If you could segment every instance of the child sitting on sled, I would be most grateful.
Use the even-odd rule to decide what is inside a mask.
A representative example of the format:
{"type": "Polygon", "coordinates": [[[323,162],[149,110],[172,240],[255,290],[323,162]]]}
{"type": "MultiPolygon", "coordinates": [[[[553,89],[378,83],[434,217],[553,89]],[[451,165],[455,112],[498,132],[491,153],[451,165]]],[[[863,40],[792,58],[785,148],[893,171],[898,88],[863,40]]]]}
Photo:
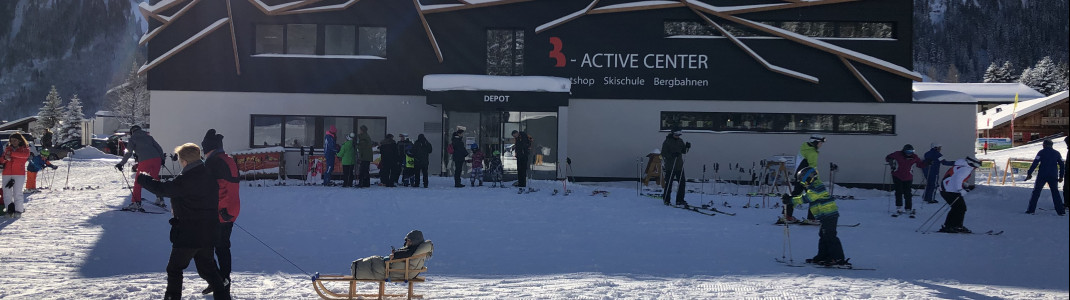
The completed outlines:
{"type": "MultiPolygon", "coordinates": [[[[353,261],[351,265],[351,270],[354,279],[372,279],[377,280],[388,279],[386,276],[386,262],[390,260],[408,258],[418,254],[430,252],[432,248],[430,241],[425,241],[422,232],[418,230],[412,230],[405,236],[404,245],[401,249],[392,250],[392,253],[388,257],[378,256],[372,256],[353,261]]],[[[391,266],[392,269],[416,268],[417,269],[421,268],[425,258],[417,262],[410,262],[410,266],[396,265],[398,266],[391,266]],[[415,264],[420,266],[412,266],[415,264]]],[[[392,273],[390,280],[406,280],[412,278],[402,278],[404,273],[392,273]]],[[[419,274],[412,274],[411,277],[415,277],[419,274]]]]}

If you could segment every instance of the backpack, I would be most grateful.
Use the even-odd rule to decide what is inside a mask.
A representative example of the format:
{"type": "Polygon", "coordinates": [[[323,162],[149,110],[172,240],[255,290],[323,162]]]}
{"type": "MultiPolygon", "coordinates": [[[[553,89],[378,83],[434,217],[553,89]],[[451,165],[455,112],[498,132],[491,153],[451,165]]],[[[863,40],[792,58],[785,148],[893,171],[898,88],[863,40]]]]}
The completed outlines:
{"type": "Polygon", "coordinates": [[[446,149],[449,154],[453,154],[454,153],[454,149],[452,145],[452,143],[451,143],[447,145],[447,149],[446,149]]]}

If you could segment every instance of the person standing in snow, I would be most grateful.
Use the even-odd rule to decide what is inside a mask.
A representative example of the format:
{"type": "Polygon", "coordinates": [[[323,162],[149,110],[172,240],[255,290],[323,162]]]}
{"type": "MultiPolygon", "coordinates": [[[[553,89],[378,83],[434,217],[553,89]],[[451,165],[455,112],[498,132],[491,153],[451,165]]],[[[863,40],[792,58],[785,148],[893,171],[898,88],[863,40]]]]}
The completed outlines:
{"type": "MultiPolygon", "coordinates": [[[[809,167],[816,168],[818,164],[819,149],[822,147],[826,140],[824,136],[817,134],[812,134],[809,139],[801,145],[795,161],[796,170],[796,174],[803,169],[809,167]]],[[[776,222],[777,224],[790,223],[795,223],[799,221],[793,215],[795,209],[794,205],[786,205],[784,210],[785,216],[776,222]]],[[[797,179],[791,183],[793,187],[791,195],[799,195],[806,190],[803,185],[797,179]]],[[[805,223],[815,223],[818,221],[813,214],[808,211],[805,223]]]]}
{"type": "Polygon", "coordinates": [[[354,133],[350,133],[346,136],[346,140],[341,147],[341,149],[336,156],[341,159],[343,182],[342,187],[353,187],[354,170],[354,166],[356,162],[357,151],[355,141],[352,140],[356,137],[354,133]]]}
{"type": "Polygon", "coordinates": [[[662,145],[662,154],[665,164],[664,169],[666,173],[666,179],[662,198],[665,205],[670,205],[670,200],[672,197],[672,182],[675,180],[679,182],[678,192],[676,196],[675,204],[686,206],[689,204],[685,201],[686,187],[686,178],[684,177],[683,160],[683,155],[687,153],[692,145],[688,142],[684,142],[681,138],[682,132],[676,130],[667,135],[662,145]]]}
{"type": "Polygon", "coordinates": [[[517,187],[524,188],[528,186],[526,184],[527,180],[527,173],[530,166],[530,161],[532,146],[531,138],[526,132],[514,130],[510,133],[515,140],[513,148],[517,161],[517,171],[518,176],[517,187]]]}
{"type": "Polygon", "coordinates": [[[399,133],[398,150],[398,165],[397,169],[400,172],[393,174],[395,177],[394,182],[399,182],[398,177],[400,177],[400,181],[403,186],[409,186],[409,178],[411,175],[413,167],[410,160],[413,144],[406,133],[399,133]]]}
{"type": "Polygon", "coordinates": [[[374,147],[374,143],[368,133],[368,129],[366,125],[361,125],[359,128],[359,133],[357,137],[357,145],[359,164],[360,162],[359,171],[359,179],[358,188],[366,188],[370,187],[370,165],[374,158],[374,154],[372,148],[374,147]]]}
{"type": "Polygon", "coordinates": [[[836,202],[830,195],[826,187],[820,180],[816,168],[806,167],[796,173],[796,180],[805,190],[797,196],[783,195],[782,200],[786,206],[800,205],[804,203],[809,203],[809,210],[820,222],[818,252],[813,258],[805,260],[810,263],[828,266],[836,265],[847,266],[851,265],[845,257],[841,242],[837,235],[837,226],[839,214],[836,202]]]}
{"type": "MultiPolygon", "coordinates": [[[[1068,201],[1070,201],[1070,188],[1066,188],[1070,185],[1070,165],[1066,165],[1070,163],[1070,151],[1069,149],[1066,155],[1066,160],[1064,160],[1063,185],[1063,198],[1064,210],[1068,208],[1068,201]]],[[[1064,141],[1070,150],[1070,138],[1065,138],[1064,141]]]]}
{"type": "Polygon", "coordinates": [[[954,161],[954,166],[947,171],[943,177],[940,191],[941,195],[945,202],[951,206],[944,223],[939,232],[952,233],[973,233],[964,226],[964,217],[967,210],[964,196],[973,188],[968,189],[965,182],[981,164],[980,161],[970,157],[954,161]]]}
{"type": "Polygon", "coordinates": [[[472,168],[472,176],[470,182],[470,186],[476,186],[476,181],[479,181],[478,186],[483,186],[483,161],[485,157],[483,153],[477,145],[473,144],[472,147],[472,156],[470,160],[472,168]]]}
{"type": "Polygon", "coordinates": [[[183,277],[182,273],[192,259],[201,278],[207,280],[214,293],[214,299],[230,299],[230,287],[221,274],[213,258],[213,248],[218,241],[220,232],[219,197],[219,185],[217,180],[201,160],[201,150],[196,144],[186,143],[176,148],[175,152],[182,167],[181,173],[171,181],[161,182],[146,174],[140,173],[135,181],[151,192],[171,198],[173,217],[168,221],[171,226],[170,237],[172,248],[166,269],[167,275],[167,283],[164,299],[181,299],[183,277]]]}
{"type": "MultiPolygon", "coordinates": [[[[469,154],[465,147],[463,134],[465,129],[458,129],[452,134],[450,147],[452,150],[451,156],[454,166],[453,174],[456,188],[460,188],[465,186],[461,183],[461,178],[465,163],[466,158],[469,154]]],[[[522,178],[523,175],[518,175],[522,178]]],[[[514,132],[514,138],[515,136],[515,131],[514,132]]],[[[519,169],[519,162],[518,167],[519,169]]]]}
{"type": "MultiPolygon", "coordinates": [[[[232,267],[231,244],[230,240],[234,223],[240,212],[240,187],[237,167],[234,159],[223,150],[223,135],[219,134],[213,129],[209,129],[201,143],[205,157],[204,164],[210,171],[218,186],[218,203],[219,237],[215,244],[214,250],[218,263],[218,267],[221,277],[225,280],[225,284],[229,284],[232,267]]],[[[213,293],[213,288],[210,284],[201,294],[208,294],[213,293]]]]}
{"type": "Polygon", "coordinates": [[[925,153],[923,166],[925,164],[924,173],[926,182],[923,200],[927,203],[937,203],[938,201],[934,199],[940,177],[940,166],[943,165],[952,166],[955,162],[942,159],[942,145],[936,143],[932,143],[929,151],[925,153]]]}
{"type": "Polygon", "coordinates": [[[383,185],[387,187],[397,187],[393,179],[397,177],[394,174],[399,171],[398,167],[399,153],[397,145],[392,134],[387,134],[384,139],[380,143],[379,147],[380,155],[380,180],[383,185]]]}
{"type": "Polygon", "coordinates": [[[332,186],[331,178],[333,174],[336,155],[338,150],[338,146],[336,143],[336,136],[337,130],[335,126],[331,125],[324,135],[324,150],[325,170],[323,174],[323,186],[332,186]]]}
{"type": "Polygon", "coordinates": [[[26,179],[26,169],[27,161],[31,155],[27,142],[21,134],[15,133],[9,137],[8,144],[4,147],[3,155],[0,155],[0,163],[3,167],[1,183],[3,181],[3,190],[4,200],[6,207],[6,213],[9,218],[19,218],[25,210],[23,203],[24,200],[23,189],[26,179]]]}
{"type": "Polygon", "coordinates": [[[414,145],[413,153],[414,157],[414,165],[415,169],[413,174],[414,178],[413,180],[414,184],[419,184],[422,176],[422,186],[427,189],[429,181],[428,178],[429,156],[433,150],[431,143],[426,138],[423,134],[419,134],[417,140],[414,145]]]}
{"type": "Polygon", "coordinates": [[[913,178],[912,167],[924,168],[924,161],[915,154],[913,146],[909,144],[905,144],[901,151],[894,152],[886,156],[886,162],[889,164],[893,181],[893,188],[895,192],[896,216],[903,213],[908,212],[912,218],[915,214],[915,210],[912,207],[912,182],[913,178]]]}
{"type": "MultiPolygon", "coordinates": [[[[135,173],[146,173],[154,179],[160,179],[159,174],[163,164],[164,153],[162,149],[155,139],[147,133],[138,125],[135,125],[130,128],[130,135],[129,140],[126,145],[127,150],[123,156],[122,160],[114,167],[120,171],[123,171],[123,166],[131,156],[135,156],[135,173]]],[[[141,186],[135,180],[131,199],[131,203],[123,210],[129,210],[138,211],[142,210],[141,186]]],[[[164,206],[164,202],[162,197],[157,195],[156,205],[160,206],[164,206]]]]}
{"type": "Polygon", "coordinates": [[[37,151],[35,146],[30,146],[31,155],[28,161],[27,168],[27,176],[25,185],[25,189],[30,192],[37,192],[37,188],[36,184],[37,178],[37,173],[47,167],[51,168],[54,170],[58,168],[51,164],[42,154],[37,151]]]}
{"type": "Polygon", "coordinates": [[[1043,149],[1038,152],[1033,162],[1027,172],[1026,181],[1031,180],[1033,171],[1039,167],[1038,173],[1026,213],[1029,214],[1034,214],[1041,193],[1045,184],[1048,186],[1051,191],[1054,207],[1060,217],[1065,215],[1065,207],[1059,193],[1058,186],[1059,181],[1063,181],[1062,175],[1065,169],[1065,164],[1059,152],[1053,149],[1053,141],[1046,138],[1043,142],[1043,149]]]}

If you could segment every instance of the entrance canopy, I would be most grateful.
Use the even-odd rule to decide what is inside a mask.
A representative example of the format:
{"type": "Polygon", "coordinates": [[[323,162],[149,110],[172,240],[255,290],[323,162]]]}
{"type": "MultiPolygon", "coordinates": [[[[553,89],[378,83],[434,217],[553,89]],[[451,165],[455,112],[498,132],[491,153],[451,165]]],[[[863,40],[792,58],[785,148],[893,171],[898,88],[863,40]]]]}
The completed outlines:
{"type": "Polygon", "coordinates": [[[503,76],[452,74],[425,75],[422,85],[427,92],[427,104],[443,104],[449,106],[451,110],[462,110],[481,111],[486,110],[541,111],[556,111],[559,106],[568,106],[571,84],[570,80],[566,78],[539,76],[503,76]]]}

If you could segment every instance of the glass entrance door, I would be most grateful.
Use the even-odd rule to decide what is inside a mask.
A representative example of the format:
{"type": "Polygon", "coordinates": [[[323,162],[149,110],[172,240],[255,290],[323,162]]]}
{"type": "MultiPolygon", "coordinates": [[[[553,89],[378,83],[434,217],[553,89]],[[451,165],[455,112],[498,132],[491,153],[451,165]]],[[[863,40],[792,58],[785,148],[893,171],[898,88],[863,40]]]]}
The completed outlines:
{"type": "MultiPolygon", "coordinates": [[[[488,159],[498,150],[503,167],[503,180],[508,181],[516,180],[517,164],[516,152],[513,148],[515,141],[511,134],[512,130],[525,131],[532,139],[531,155],[528,159],[529,167],[528,179],[543,180],[555,180],[560,159],[557,154],[558,146],[558,120],[556,112],[489,111],[473,112],[447,111],[445,115],[446,123],[443,149],[447,146],[458,126],[463,126],[467,129],[464,133],[466,144],[477,143],[488,159]]],[[[442,151],[443,159],[442,173],[452,177],[452,160],[450,155],[442,151]]],[[[469,167],[465,166],[463,175],[468,175],[469,167]]]]}

